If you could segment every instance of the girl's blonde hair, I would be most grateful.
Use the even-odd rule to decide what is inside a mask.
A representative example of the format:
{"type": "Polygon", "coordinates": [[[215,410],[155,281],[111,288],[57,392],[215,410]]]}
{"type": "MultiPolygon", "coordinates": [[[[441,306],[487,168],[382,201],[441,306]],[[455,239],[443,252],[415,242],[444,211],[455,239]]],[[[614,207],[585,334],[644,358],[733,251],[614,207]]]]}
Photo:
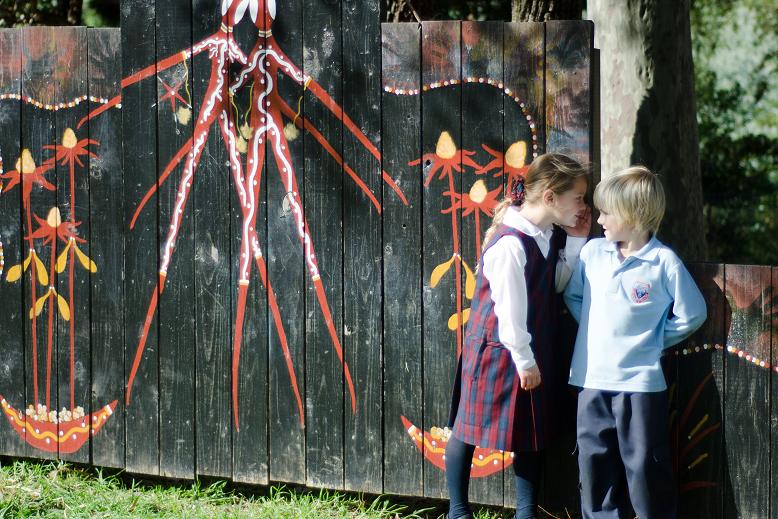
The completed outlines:
{"type": "MultiPolygon", "coordinates": [[[[529,166],[524,181],[525,197],[523,201],[514,202],[510,195],[504,198],[495,208],[492,223],[485,235],[482,250],[486,249],[497,228],[502,224],[504,216],[508,208],[512,205],[520,206],[524,202],[535,203],[540,200],[547,189],[551,190],[554,194],[559,195],[574,188],[577,179],[581,178],[588,179],[588,169],[572,158],[566,155],[558,153],[547,153],[537,157],[529,166]]],[[[513,186],[508,186],[509,190],[513,186]]]]}
{"type": "Polygon", "coordinates": [[[658,230],[664,214],[666,203],[664,190],[660,178],[644,166],[632,166],[615,174],[599,183],[594,192],[594,204],[601,211],[615,215],[627,226],[635,229],[640,232],[646,231],[655,234],[658,230]]]}

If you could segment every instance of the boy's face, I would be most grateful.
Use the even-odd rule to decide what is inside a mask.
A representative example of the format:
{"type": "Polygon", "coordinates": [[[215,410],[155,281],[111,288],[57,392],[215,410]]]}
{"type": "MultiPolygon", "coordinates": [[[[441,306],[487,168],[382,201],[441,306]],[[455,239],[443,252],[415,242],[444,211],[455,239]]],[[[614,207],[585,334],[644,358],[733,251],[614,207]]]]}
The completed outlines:
{"type": "Polygon", "coordinates": [[[564,226],[573,227],[577,225],[577,218],[583,215],[586,208],[585,197],[588,185],[585,178],[577,178],[573,188],[559,195],[556,195],[554,199],[555,203],[554,207],[556,214],[556,223],[564,226]]]}
{"type": "Polygon", "coordinates": [[[603,229],[605,238],[611,242],[618,242],[627,241],[634,232],[634,229],[625,225],[621,218],[613,214],[600,210],[600,214],[596,222],[601,225],[603,229]]]}

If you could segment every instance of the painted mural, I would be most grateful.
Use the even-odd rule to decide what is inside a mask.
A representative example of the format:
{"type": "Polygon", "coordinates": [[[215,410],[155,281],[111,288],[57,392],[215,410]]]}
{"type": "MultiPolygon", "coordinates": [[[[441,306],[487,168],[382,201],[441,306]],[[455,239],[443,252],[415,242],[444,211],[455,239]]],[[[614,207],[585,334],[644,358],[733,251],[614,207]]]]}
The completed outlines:
{"type": "MultiPolygon", "coordinates": [[[[303,406],[274,289],[267,278],[267,268],[256,230],[257,202],[260,198],[259,181],[265,159],[265,140],[277,164],[286,194],[283,203],[289,207],[294,217],[294,230],[303,246],[308,275],[314,287],[322,315],[329,332],[331,343],[341,361],[350,397],[352,411],[356,410],[356,394],[348,366],[344,360],[339,336],[335,329],[322,282],[288,146],[287,136],[300,129],[310,132],[321,146],[329,153],[360,188],[380,214],[381,208],[375,196],[319,131],[280,97],[276,80],[281,73],[313,93],[373,156],[380,161],[380,153],[342,109],[312,77],[303,73],[284,53],[273,37],[272,26],[276,13],[276,0],[221,0],[222,22],[216,33],[205,39],[122,80],[123,87],[155,76],[165,69],[181,64],[186,69],[187,60],[206,51],[211,62],[211,75],[203,103],[196,117],[194,136],[183,145],[139,204],[130,223],[131,230],[149,199],[183,160],[184,164],[175,206],[163,250],[158,282],[150,297],[146,318],[127,383],[126,404],[130,406],[133,384],[160,295],[164,288],[178,233],[204,145],[214,125],[218,127],[228,154],[242,214],[242,235],[232,357],[232,396],[234,425],[239,428],[238,381],[243,322],[253,263],[264,287],[286,360],[300,423],[305,424],[303,406]],[[253,49],[245,54],[231,36],[233,27],[244,20],[257,26],[259,37],[253,49]],[[250,90],[250,105],[239,128],[231,121],[230,111],[235,107],[235,94],[240,89],[250,90]],[[243,67],[233,81],[228,72],[228,63],[238,63],[243,67]]],[[[181,97],[179,88],[189,80],[185,71],[184,78],[171,87],[163,82],[165,93],[159,100],[168,102],[178,121],[187,124],[192,102],[181,97]]],[[[383,172],[383,180],[406,203],[402,192],[387,173],[383,172]]],[[[118,97],[89,115],[93,117],[120,101],[118,97]]]]}
{"type": "MultiPolygon", "coordinates": [[[[289,52],[289,40],[274,33],[291,0],[211,0],[209,7],[220,21],[187,46],[171,45],[120,79],[99,76],[116,55],[98,48],[90,50],[89,83],[67,64],[79,60],[83,49],[43,30],[30,31],[16,48],[0,30],[0,126],[21,129],[20,139],[0,134],[0,299],[21,299],[21,315],[10,302],[0,309],[0,339],[4,340],[5,369],[0,371],[0,403],[9,425],[0,431],[4,454],[24,445],[23,455],[76,455],[90,463],[90,438],[107,440],[102,452],[116,451],[116,466],[131,465],[130,438],[148,432],[152,464],[134,467],[165,475],[225,475],[260,482],[275,479],[361,489],[356,479],[368,480],[372,490],[443,498],[448,405],[453,376],[468,319],[484,232],[504,191],[541,152],[554,149],[591,161],[590,41],[582,25],[433,22],[399,28],[384,26],[379,92],[359,106],[380,112],[381,131],[366,126],[358,108],[347,108],[359,92],[339,92],[317,72],[315,51],[303,47],[289,52]],[[193,283],[192,263],[203,253],[192,242],[228,258],[230,287],[222,304],[227,329],[213,345],[225,357],[223,384],[209,381],[179,400],[175,390],[190,382],[147,356],[164,325],[175,333],[169,309],[186,305],[174,285],[193,283]],[[376,354],[351,363],[346,341],[365,321],[345,319],[344,300],[359,306],[362,294],[346,293],[346,282],[328,284],[328,254],[342,257],[334,269],[346,271],[344,256],[375,237],[348,235],[345,195],[323,211],[304,197],[306,174],[325,176],[319,164],[307,164],[314,147],[342,178],[323,178],[354,189],[359,218],[374,217],[378,253],[353,273],[380,294],[380,308],[365,309],[379,335],[355,345],[376,354]],[[133,171],[122,173],[129,190],[113,184],[101,210],[125,193],[120,226],[95,238],[99,219],[91,194],[121,174],[121,146],[97,130],[98,123],[124,113],[121,89],[144,88],[151,96],[135,95],[133,108],[153,120],[149,132],[166,143],[144,158],[155,181],[134,182],[133,171]],[[103,356],[93,313],[120,293],[119,284],[137,288],[123,308],[127,322],[114,323],[126,342],[103,356]],[[148,239],[158,251],[138,250],[134,265],[145,262],[145,273],[123,271],[125,260],[111,263],[105,252],[114,239],[136,244],[148,239]],[[272,247],[281,240],[295,243],[280,261],[300,263],[302,280],[273,281],[272,247]],[[230,222],[236,231],[214,246],[189,221],[212,218],[230,222]],[[240,454],[237,444],[281,437],[256,460],[240,454]],[[317,399],[324,380],[341,380],[331,414],[317,399]],[[199,204],[196,189],[211,190],[219,181],[231,191],[215,205],[199,204]],[[219,403],[211,414],[167,415],[202,398],[219,403]],[[314,349],[331,355],[332,365],[300,366],[301,354],[314,349]],[[333,253],[316,231],[336,226],[343,240],[333,253]],[[302,310],[282,302],[287,292],[311,289],[302,310]],[[258,377],[268,398],[258,403],[244,387],[250,377],[258,377]],[[251,308],[266,305],[267,323],[251,325],[251,308]],[[169,446],[217,439],[222,444],[187,446],[178,459],[169,446]],[[271,333],[278,342],[278,365],[268,366],[271,333]],[[275,405],[284,420],[250,411],[275,405]],[[266,207],[282,208],[271,234],[266,207]],[[201,435],[199,419],[224,420],[201,435]],[[321,339],[306,338],[309,324],[322,325],[321,339]],[[254,371],[245,361],[265,356],[263,371],[254,371]],[[401,250],[400,240],[416,240],[412,250],[401,250]],[[410,285],[409,298],[397,295],[400,285],[410,285]],[[256,472],[239,475],[238,460],[256,472]],[[120,356],[108,375],[106,357],[120,356]],[[319,430],[333,419],[336,433],[319,430]],[[203,456],[218,460],[204,470],[203,456]],[[113,274],[104,290],[93,289],[113,274]],[[271,370],[280,372],[271,388],[271,370]]],[[[756,466],[722,438],[752,416],[759,446],[769,441],[770,408],[724,407],[768,392],[776,373],[776,277],[769,270],[723,265],[713,274],[704,265],[695,273],[714,312],[706,329],[666,360],[674,411],[676,466],[684,493],[729,485],[722,473],[725,463],[738,478],[756,466]],[[729,376],[744,384],[723,384],[729,376]]],[[[478,448],[473,457],[473,474],[490,504],[510,504],[501,472],[512,465],[513,453],[478,448]]],[[[222,369],[207,353],[192,372],[222,369]]],[[[341,54],[367,52],[347,47],[344,39],[341,54]]]]}
{"type": "MultiPolygon", "coordinates": [[[[88,322],[88,302],[81,300],[91,275],[98,272],[98,266],[89,256],[88,229],[88,201],[79,199],[90,159],[99,157],[95,152],[101,143],[67,126],[54,143],[39,139],[37,148],[23,147],[12,163],[6,165],[0,148],[0,196],[7,200],[20,200],[23,236],[8,236],[8,244],[24,247],[11,253],[22,261],[6,268],[0,250],[0,272],[6,285],[24,284],[22,291],[26,294],[24,314],[29,321],[26,356],[29,360],[27,402],[10,402],[0,394],[0,405],[13,430],[28,444],[43,451],[66,454],[76,452],[107,423],[117,405],[117,400],[99,406],[91,413],[92,403],[82,400],[83,394],[76,395],[76,370],[86,362],[77,343],[83,344],[83,323],[88,322]]],[[[0,103],[22,103],[28,107],[28,116],[47,118],[89,102],[100,104],[108,100],[95,96],[74,94],[81,79],[70,73],[69,65],[77,51],[77,40],[65,41],[59,46],[45,38],[29,37],[25,42],[25,52],[19,55],[6,51],[1,64],[6,78],[19,73],[24,68],[50,71],[51,76],[30,78],[24,88],[15,92],[0,91],[0,103]]],[[[0,37],[4,50],[8,41],[0,37]]]]}

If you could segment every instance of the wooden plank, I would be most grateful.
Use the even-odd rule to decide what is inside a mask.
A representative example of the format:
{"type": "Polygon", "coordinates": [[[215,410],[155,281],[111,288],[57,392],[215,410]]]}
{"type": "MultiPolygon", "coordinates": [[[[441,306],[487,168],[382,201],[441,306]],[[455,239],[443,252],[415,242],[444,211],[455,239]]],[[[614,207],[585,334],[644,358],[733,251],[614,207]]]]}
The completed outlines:
{"type": "Polygon", "coordinates": [[[671,416],[671,426],[677,442],[675,447],[679,489],[679,514],[683,517],[716,518],[723,517],[722,498],[725,486],[723,480],[723,384],[724,380],[723,363],[727,302],[724,293],[724,268],[722,264],[690,264],[689,269],[705,298],[708,311],[706,323],[687,342],[676,349],[675,354],[678,361],[678,376],[674,394],[671,387],[671,397],[675,403],[676,413],[671,416]]]}
{"type": "MultiPolygon", "coordinates": [[[[55,114],[51,107],[55,102],[56,94],[53,63],[56,59],[56,51],[51,51],[47,42],[54,41],[54,29],[46,27],[27,27],[22,30],[23,39],[22,54],[26,56],[22,71],[22,96],[44,105],[39,107],[29,102],[22,103],[21,140],[23,150],[22,155],[22,169],[37,171],[48,184],[47,188],[34,177],[23,175],[21,183],[24,190],[29,190],[29,198],[22,217],[24,235],[28,240],[28,249],[32,249],[39,261],[32,260],[24,276],[25,294],[24,310],[27,323],[25,330],[26,349],[30,355],[26,373],[29,403],[46,405],[48,412],[57,409],[56,331],[57,313],[56,305],[46,304],[52,299],[45,299],[50,283],[54,283],[52,257],[57,254],[41,240],[31,236],[41,225],[35,217],[46,220],[50,210],[56,206],[56,193],[57,177],[53,162],[45,163],[54,153],[43,148],[54,143],[56,138],[55,114]],[[30,313],[36,302],[45,305],[38,316],[30,313]],[[27,157],[31,162],[24,165],[27,157]]],[[[37,457],[54,458],[58,453],[58,444],[49,436],[44,436],[47,423],[37,423],[33,428],[40,436],[41,443],[30,453],[37,457]]]]}
{"type": "MultiPolygon", "coordinates": [[[[461,131],[461,81],[460,22],[423,22],[422,27],[422,88],[442,83],[440,87],[427,89],[422,96],[422,128],[423,176],[425,180],[423,195],[423,227],[422,240],[424,297],[423,301],[423,428],[442,427],[447,423],[456,368],[456,359],[461,347],[462,331],[456,324],[453,332],[447,325],[451,317],[463,308],[463,298],[459,288],[464,281],[464,270],[457,258],[460,251],[460,214],[456,211],[442,212],[460,205],[449,192],[461,192],[461,175],[453,170],[460,167],[461,131]],[[431,279],[432,271],[439,266],[448,264],[448,270],[436,285],[431,279]],[[439,166],[441,171],[432,172],[439,166]]],[[[448,495],[444,472],[426,463],[424,473],[424,496],[441,498],[448,495]]]]}
{"type": "Polygon", "coordinates": [[[24,302],[24,278],[13,281],[8,277],[13,267],[21,264],[29,248],[24,242],[22,231],[22,185],[12,186],[13,178],[20,174],[16,162],[21,155],[21,100],[22,38],[21,29],[0,29],[0,112],[0,158],[4,175],[2,192],[0,196],[0,239],[3,245],[1,265],[3,269],[0,318],[0,343],[4,344],[2,362],[6,369],[0,370],[0,393],[9,407],[0,427],[0,452],[4,455],[24,456],[28,451],[28,446],[10,423],[10,418],[15,416],[19,428],[26,428],[25,408],[31,400],[26,396],[25,385],[26,359],[24,333],[27,313],[24,302]]]}
{"type": "MultiPolygon", "coordinates": [[[[126,313],[125,318],[125,374],[128,384],[126,398],[126,467],[129,472],[159,474],[159,450],[158,321],[156,311],[159,273],[158,240],[158,196],[155,192],[150,198],[129,230],[126,241],[125,272],[130,273],[125,278],[126,313]]],[[[134,81],[123,88],[122,101],[123,152],[125,215],[125,225],[131,225],[136,210],[149,189],[157,182],[156,138],[157,134],[157,81],[154,68],[156,25],[155,1],[151,0],[137,0],[123,5],[121,22],[122,74],[125,79],[132,75],[134,81]],[[151,66],[149,76],[136,81],[137,74],[151,66]]]]}
{"type": "MultiPolygon", "coordinates": [[[[175,215],[181,219],[164,290],[160,293],[158,313],[159,331],[159,462],[161,475],[179,478],[192,478],[195,473],[195,437],[199,437],[199,430],[193,424],[209,423],[210,416],[195,414],[194,388],[195,372],[195,311],[201,309],[196,293],[193,213],[196,209],[198,187],[207,175],[196,174],[193,179],[192,199],[184,206],[180,214],[176,215],[179,194],[182,188],[183,165],[174,169],[158,193],[159,220],[157,224],[161,255],[162,245],[167,238],[175,215]]],[[[191,153],[194,118],[188,112],[191,108],[192,77],[190,73],[191,61],[187,60],[164,70],[158,70],[154,81],[156,85],[157,163],[157,178],[161,177],[171,161],[180,152],[191,153]]],[[[192,11],[189,2],[159,2],[156,7],[156,62],[183,52],[191,52],[192,40],[192,11]]]]}
{"type": "MultiPolygon", "coordinates": [[[[268,327],[269,410],[269,475],[271,480],[304,483],[306,479],[306,445],[303,403],[306,394],[305,365],[305,342],[306,328],[305,297],[307,280],[303,247],[297,235],[290,196],[286,187],[286,174],[278,168],[284,153],[275,144],[267,146],[267,247],[269,284],[273,287],[277,301],[278,315],[268,327]],[[288,349],[288,361],[284,352],[288,349]]],[[[302,20],[303,2],[287,2],[273,24],[274,39],[290,61],[300,67],[303,62],[302,20]]],[[[306,194],[303,163],[304,141],[302,134],[287,123],[284,132],[290,165],[297,181],[296,190],[302,200],[306,194]]],[[[273,78],[281,100],[296,111],[302,104],[303,88],[281,69],[280,74],[273,78]]]]}
{"type": "MultiPolygon", "coordinates": [[[[308,265],[308,280],[306,296],[306,419],[306,483],[311,486],[343,489],[343,472],[344,412],[354,412],[356,395],[352,393],[345,364],[341,361],[343,300],[342,251],[343,171],[309,132],[304,137],[304,161],[305,183],[304,211],[312,246],[305,253],[308,265]]],[[[341,150],[343,128],[339,119],[342,115],[342,30],[340,2],[327,3],[307,3],[303,11],[303,72],[314,80],[307,90],[316,89],[315,83],[335,101],[334,114],[312,95],[306,95],[302,114],[318,129],[334,150],[341,150]]]]}
{"type": "MultiPolygon", "coordinates": [[[[77,129],[77,124],[88,112],[88,103],[79,102],[76,106],[56,110],[55,123],[57,130],[56,146],[58,187],[57,196],[62,225],[71,226],[74,236],[67,251],[66,262],[55,269],[57,295],[67,308],[68,320],[60,309],[56,334],[60,433],[78,427],[86,430],[71,433],[60,447],[60,459],[83,463],[90,461],[89,416],[92,412],[90,397],[91,374],[90,351],[90,262],[86,266],[76,258],[77,249],[87,254],[90,237],[89,218],[89,155],[76,155],[94,147],[89,143],[88,128],[77,129]],[[77,451],[70,453],[71,440],[81,445],[77,451]]],[[[55,28],[53,34],[60,53],[54,69],[58,74],[66,76],[57,81],[56,103],[70,103],[88,93],[87,48],[86,28],[55,28]]],[[[63,254],[68,244],[58,240],[56,248],[57,259],[63,254]]]]}
{"type": "MultiPolygon", "coordinates": [[[[373,146],[380,146],[380,55],[377,51],[380,45],[380,6],[378,0],[347,0],[342,3],[343,19],[343,91],[358,93],[343,97],[343,111],[354,121],[343,128],[343,162],[356,173],[374,198],[374,203],[350,176],[343,176],[343,223],[344,245],[343,270],[344,318],[344,355],[359,395],[355,413],[346,404],[344,438],[345,489],[382,494],[383,445],[382,440],[382,393],[383,381],[381,365],[382,353],[382,254],[380,210],[382,177],[380,161],[370,151],[352,132],[364,134],[373,146]]],[[[398,198],[391,190],[386,195],[398,198]]]]}
{"type": "Polygon", "coordinates": [[[382,167],[395,181],[408,201],[406,206],[387,185],[383,187],[383,295],[384,393],[383,397],[384,447],[384,492],[416,496],[423,495],[423,457],[406,432],[402,416],[420,428],[422,424],[422,340],[421,206],[422,163],[409,167],[410,161],[421,156],[420,31],[417,23],[384,23],[382,27],[382,117],[381,121],[382,167]]]}
{"type": "MultiPolygon", "coordinates": [[[[503,151],[503,93],[500,89],[490,85],[489,80],[498,84],[503,83],[503,22],[462,22],[462,115],[462,149],[473,154],[470,158],[483,167],[497,159],[496,168],[484,174],[471,165],[463,164],[459,192],[462,201],[459,206],[460,216],[461,255],[463,259],[463,273],[459,290],[462,295],[462,308],[469,308],[473,294],[467,290],[467,285],[474,287],[474,283],[466,283],[466,278],[475,279],[474,272],[481,255],[482,238],[491,221],[490,217],[494,207],[503,197],[503,161],[501,155],[503,151]],[[496,157],[487,150],[493,150],[501,153],[496,157]]],[[[503,505],[503,465],[501,460],[491,475],[471,479],[470,491],[471,501],[494,505],[503,505]]],[[[462,329],[463,335],[467,325],[463,318],[462,329]]],[[[474,465],[482,460],[475,458],[474,465]]]]}
{"type": "MultiPolygon", "coordinates": [[[[545,151],[544,104],[545,100],[544,81],[545,27],[543,23],[523,22],[504,23],[503,69],[504,73],[503,122],[503,142],[501,146],[504,187],[507,194],[514,179],[525,174],[527,165],[539,154],[545,151]]],[[[515,476],[512,468],[507,468],[504,474],[504,506],[516,508],[515,476]]]]}
{"type": "MultiPolygon", "coordinates": [[[[583,163],[590,163],[592,155],[591,122],[591,53],[593,45],[593,24],[588,21],[550,21],[545,23],[545,122],[546,152],[561,152],[572,156],[583,163]]],[[[571,455],[575,447],[574,410],[566,408],[559,417],[562,430],[555,445],[547,450],[544,456],[544,487],[540,500],[550,511],[561,513],[565,510],[578,510],[580,505],[576,490],[578,482],[576,458],[571,455]]],[[[573,345],[577,326],[566,312],[562,318],[560,343],[573,345]]],[[[559,370],[560,375],[568,369],[563,364],[559,370]]]]}
{"type": "Polygon", "coordinates": [[[736,265],[727,265],[725,270],[726,280],[726,293],[732,314],[726,347],[729,353],[725,362],[724,436],[731,489],[724,497],[725,501],[732,500],[740,517],[761,517],[770,498],[770,453],[766,446],[770,445],[770,371],[753,363],[752,359],[765,360],[770,358],[770,317],[766,312],[770,298],[771,269],[767,267],[736,265]]]}
{"type": "MultiPolygon", "coordinates": [[[[235,129],[255,128],[247,143],[248,152],[241,156],[249,169],[247,175],[255,180],[245,182],[254,188],[253,203],[256,211],[249,218],[256,233],[262,256],[256,257],[256,251],[251,251],[248,267],[248,284],[237,385],[239,397],[239,429],[233,428],[233,480],[251,483],[268,484],[268,293],[265,285],[266,269],[264,252],[267,248],[267,186],[266,163],[260,163],[252,174],[250,166],[261,157],[267,157],[267,132],[263,131],[258,107],[251,104],[259,102],[263,85],[269,85],[268,78],[260,69],[256,69],[255,79],[245,85],[236,93],[234,101],[237,111],[230,110],[230,119],[235,129]]],[[[232,278],[230,284],[233,291],[232,301],[235,301],[240,281],[240,247],[244,221],[238,196],[231,194],[232,229],[231,252],[232,278]]],[[[256,25],[246,18],[236,26],[233,33],[235,42],[248,52],[261,52],[260,45],[267,46],[267,37],[259,36],[256,25]]],[[[235,180],[231,176],[230,191],[237,194],[235,180]]],[[[244,67],[236,63],[232,66],[239,69],[244,67]]],[[[262,30],[268,28],[262,23],[262,30]]],[[[233,315],[236,310],[233,302],[233,315]]]]}
{"type": "Polygon", "coordinates": [[[771,345],[771,356],[769,365],[771,394],[770,395],[771,412],[770,414],[771,420],[770,424],[771,438],[770,450],[771,460],[770,487],[770,515],[775,516],[778,511],[778,491],[774,488],[778,478],[778,437],[775,433],[778,428],[778,384],[775,380],[778,380],[778,351],[778,267],[773,266],[772,269],[770,290],[768,298],[766,312],[770,317],[771,345]]]}
{"type": "MultiPolygon", "coordinates": [[[[89,161],[89,256],[96,264],[98,270],[90,277],[91,297],[91,332],[92,394],[91,409],[97,410],[116,403],[104,426],[92,438],[92,463],[99,466],[124,467],[125,452],[124,393],[124,314],[125,310],[124,277],[125,222],[123,192],[121,111],[112,109],[87,122],[88,136],[97,142],[95,154],[89,161]]],[[[121,75],[120,29],[91,29],[87,30],[88,40],[89,95],[99,99],[109,99],[121,93],[120,83],[121,75]]],[[[90,110],[98,109],[103,103],[91,101],[88,106],[90,110]]],[[[94,421],[90,424],[96,429],[94,421]]]]}
{"type": "Polygon", "coordinates": [[[521,156],[524,155],[524,162],[528,164],[532,159],[545,151],[545,92],[544,88],[545,58],[545,24],[537,22],[513,22],[504,24],[504,88],[509,90],[504,98],[505,108],[505,152],[516,142],[524,142],[510,157],[517,162],[512,165],[521,169],[521,156]],[[526,148],[526,153],[519,153],[526,148]]]}
{"type": "Polygon", "coordinates": [[[546,86],[545,125],[547,151],[566,152],[583,163],[590,163],[592,155],[591,145],[592,99],[590,84],[594,26],[591,21],[550,21],[545,24],[546,28],[545,79],[546,86]]]}

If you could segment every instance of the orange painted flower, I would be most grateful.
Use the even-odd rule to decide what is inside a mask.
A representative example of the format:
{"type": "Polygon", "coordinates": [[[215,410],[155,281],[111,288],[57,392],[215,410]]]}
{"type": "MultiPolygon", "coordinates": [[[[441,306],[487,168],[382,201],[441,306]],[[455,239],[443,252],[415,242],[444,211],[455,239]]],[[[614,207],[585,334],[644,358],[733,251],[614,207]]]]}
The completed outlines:
{"type": "Polygon", "coordinates": [[[0,174],[0,178],[11,180],[5,187],[6,192],[14,188],[17,184],[21,184],[23,192],[22,195],[24,207],[28,208],[32,187],[36,184],[50,191],[54,191],[57,188],[46,180],[44,174],[52,169],[54,166],[53,162],[47,161],[38,167],[35,163],[29,150],[25,148],[15,165],[15,169],[4,174],[0,174]]]}
{"type": "Polygon", "coordinates": [[[67,244],[59,255],[56,262],[56,272],[61,273],[65,268],[67,261],[67,255],[70,248],[74,248],[75,253],[80,262],[85,269],[93,273],[97,271],[96,264],[78,247],[77,243],[84,243],[87,241],[77,236],[75,229],[81,222],[73,223],[62,220],[59,208],[53,207],[45,220],[41,219],[37,215],[33,215],[40,226],[30,237],[44,240],[44,244],[50,244],[57,238],[67,244]]]}
{"type": "Polygon", "coordinates": [[[443,131],[440,135],[437,142],[435,153],[424,154],[421,158],[413,161],[408,164],[411,166],[419,165],[424,160],[425,166],[430,168],[424,185],[428,186],[435,174],[440,172],[439,179],[443,179],[450,175],[455,171],[462,173],[462,166],[468,166],[477,170],[481,168],[471,157],[476,152],[457,149],[455,144],[451,136],[447,131],[443,131]]]}
{"type": "Polygon", "coordinates": [[[478,210],[488,217],[492,217],[494,209],[499,202],[499,197],[502,191],[502,186],[498,186],[495,190],[489,191],[484,181],[479,179],[471,187],[470,192],[461,194],[447,191],[444,195],[453,196],[455,202],[461,202],[447,209],[440,211],[443,213],[449,213],[458,209],[462,209],[462,216],[466,216],[478,210]]]}
{"type": "Polygon", "coordinates": [[[49,212],[45,220],[33,214],[33,216],[40,226],[29,237],[36,239],[43,239],[44,245],[51,244],[58,236],[63,242],[67,243],[72,238],[84,244],[85,240],[76,236],[75,229],[80,223],[73,224],[69,222],[62,222],[61,213],[57,207],[52,207],[49,212]]]}
{"type": "Polygon", "coordinates": [[[97,141],[90,139],[77,140],[75,133],[71,128],[67,128],[64,132],[62,142],[59,146],[47,145],[42,148],[47,149],[55,149],[55,156],[54,160],[59,161],[61,165],[69,165],[72,171],[75,162],[81,167],[85,167],[81,161],[80,157],[87,156],[96,158],[97,156],[87,148],[90,145],[100,145],[97,141]]]}
{"type": "Polygon", "coordinates": [[[492,175],[495,177],[508,176],[506,185],[510,187],[517,178],[525,178],[528,167],[526,164],[527,148],[526,142],[522,141],[517,141],[510,145],[504,154],[487,146],[488,145],[482,144],[483,149],[493,157],[491,161],[477,172],[477,174],[484,174],[496,169],[497,171],[492,175]]]}

